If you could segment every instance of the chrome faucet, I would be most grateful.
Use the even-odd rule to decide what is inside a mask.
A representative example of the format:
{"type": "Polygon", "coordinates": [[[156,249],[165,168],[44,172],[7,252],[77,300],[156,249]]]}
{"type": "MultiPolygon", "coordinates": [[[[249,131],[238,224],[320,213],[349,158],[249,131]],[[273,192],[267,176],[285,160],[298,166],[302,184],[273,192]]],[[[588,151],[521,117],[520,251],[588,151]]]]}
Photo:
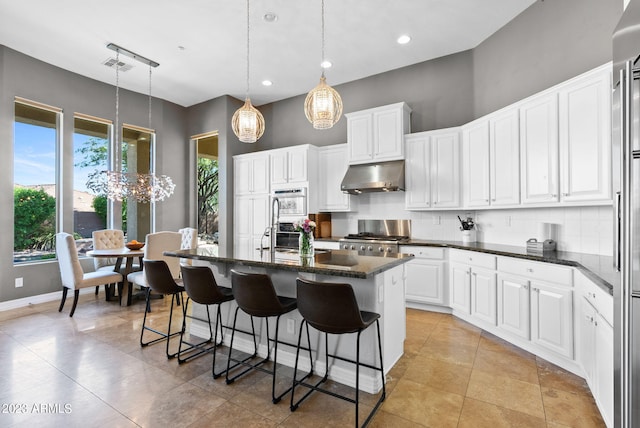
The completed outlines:
{"type": "Polygon", "coordinates": [[[272,201],[271,225],[270,236],[270,251],[272,254],[275,252],[276,244],[276,238],[278,229],[280,210],[280,205],[278,197],[274,197],[272,201]]]}

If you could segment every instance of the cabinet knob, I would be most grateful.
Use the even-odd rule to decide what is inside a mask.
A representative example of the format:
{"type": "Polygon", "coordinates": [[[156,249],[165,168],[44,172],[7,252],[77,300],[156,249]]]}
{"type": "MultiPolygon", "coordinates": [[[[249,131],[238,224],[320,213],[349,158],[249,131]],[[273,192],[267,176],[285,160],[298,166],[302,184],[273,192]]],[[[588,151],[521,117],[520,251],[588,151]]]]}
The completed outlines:
{"type": "Polygon", "coordinates": [[[523,288],[526,290],[530,289],[529,288],[528,284],[527,286],[526,284],[523,288]]]}
{"type": "Polygon", "coordinates": [[[489,201],[489,199],[487,199],[484,201],[488,203],[489,201]]]}
{"type": "Polygon", "coordinates": [[[557,194],[551,194],[552,199],[553,198],[556,198],[557,196],[557,194]]]}
{"type": "Polygon", "coordinates": [[[527,272],[528,272],[532,273],[533,271],[533,269],[531,268],[527,268],[527,272]]]}
{"type": "Polygon", "coordinates": [[[495,202],[496,200],[496,198],[492,198],[492,201],[495,202]]]}
{"type": "Polygon", "coordinates": [[[564,195],[565,197],[570,195],[568,194],[570,193],[563,193],[563,197],[564,195]]]}

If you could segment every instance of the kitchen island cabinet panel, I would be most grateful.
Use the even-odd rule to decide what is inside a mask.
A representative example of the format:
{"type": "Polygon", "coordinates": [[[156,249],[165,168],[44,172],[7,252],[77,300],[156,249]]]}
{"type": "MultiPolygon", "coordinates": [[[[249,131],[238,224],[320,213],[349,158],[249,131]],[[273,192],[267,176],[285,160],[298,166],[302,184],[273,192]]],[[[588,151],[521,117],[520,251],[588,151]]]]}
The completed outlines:
{"type": "Polygon", "coordinates": [[[546,348],[570,359],[574,357],[573,340],[573,291],[566,287],[546,283],[539,281],[531,281],[531,339],[534,344],[546,348]]]}
{"type": "Polygon", "coordinates": [[[498,327],[525,340],[530,340],[530,303],[529,282],[525,279],[499,273],[497,287],[498,323],[498,327]]]}

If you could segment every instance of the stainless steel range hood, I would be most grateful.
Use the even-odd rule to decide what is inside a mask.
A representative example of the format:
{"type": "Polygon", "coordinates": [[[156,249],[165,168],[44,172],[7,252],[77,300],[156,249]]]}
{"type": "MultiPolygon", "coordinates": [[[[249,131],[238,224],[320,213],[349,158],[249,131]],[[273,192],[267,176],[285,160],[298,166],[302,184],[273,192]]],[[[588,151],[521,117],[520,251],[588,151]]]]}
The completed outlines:
{"type": "Polygon", "coordinates": [[[357,194],[375,192],[383,192],[405,190],[404,161],[400,160],[370,164],[350,165],[341,184],[341,190],[346,193],[357,194]]]}

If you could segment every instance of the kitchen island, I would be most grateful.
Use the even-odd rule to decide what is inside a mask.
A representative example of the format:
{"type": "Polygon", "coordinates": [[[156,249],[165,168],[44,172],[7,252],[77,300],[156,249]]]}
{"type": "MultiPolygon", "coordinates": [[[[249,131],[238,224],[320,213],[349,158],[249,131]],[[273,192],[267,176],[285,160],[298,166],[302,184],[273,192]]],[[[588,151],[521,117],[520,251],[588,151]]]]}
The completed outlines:
{"type": "MultiPolygon", "coordinates": [[[[241,259],[215,256],[205,248],[165,252],[165,255],[191,259],[194,265],[205,265],[211,268],[219,286],[231,287],[231,269],[252,273],[264,273],[270,276],[278,294],[287,297],[296,297],[296,278],[301,277],[317,281],[336,282],[345,282],[352,285],[360,310],[380,313],[382,345],[385,374],[403,355],[405,333],[404,263],[412,259],[412,255],[398,254],[381,257],[360,255],[357,251],[338,250],[318,252],[313,259],[301,259],[295,251],[256,254],[255,259],[241,259]]],[[[279,339],[290,344],[297,344],[298,330],[302,319],[297,310],[281,316],[279,339]]],[[[355,359],[355,334],[329,337],[329,353],[355,359]]],[[[370,327],[361,335],[361,362],[377,366],[377,345],[375,329],[370,327]]],[[[329,376],[332,380],[355,387],[355,367],[344,361],[330,361],[329,376]]],[[[376,394],[382,387],[380,379],[371,369],[360,368],[360,390],[376,394]]],[[[189,328],[189,332],[199,337],[208,337],[209,327],[201,320],[206,318],[204,308],[194,304],[192,314],[200,320],[194,319],[189,328]]],[[[295,347],[278,346],[278,362],[293,368],[295,361],[295,347]]],[[[234,340],[234,348],[244,352],[253,352],[253,342],[250,337],[240,334],[234,340]]],[[[236,304],[232,302],[222,306],[223,325],[231,326],[236,304]]],[[[324,337],[311,328],[311,349],[324,349],[324,337]]],[[[260,336],[259,354],[265,357],[267,353],[266,328],[255,327],[260,336]]],[[[241,329],[250,329],[249,318],[246,314],[237,318],[241,329]]],[[[324,360],[314,362],[315,373],[324,374],[326,367],[324,360]]],[[[308,356],[301,353],[300,367],[304,370],[309,370],[308,356]]],[[[230,342],[230,332],[225,332],[225,344],[230,342]]],[[[275,323],[271,322],[270,327],[272,337],[275,323]]]]}

